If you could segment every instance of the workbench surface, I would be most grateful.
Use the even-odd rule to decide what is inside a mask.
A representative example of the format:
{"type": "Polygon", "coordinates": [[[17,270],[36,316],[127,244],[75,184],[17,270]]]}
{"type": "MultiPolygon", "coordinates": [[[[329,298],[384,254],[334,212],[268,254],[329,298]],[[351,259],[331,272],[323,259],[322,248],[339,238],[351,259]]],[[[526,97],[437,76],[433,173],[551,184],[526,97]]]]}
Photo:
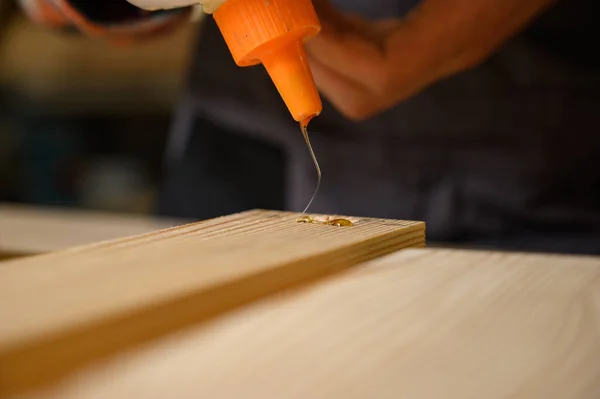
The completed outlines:
{"type": "Polygon", "coordinates": [[[419,222],[358,218],[354,227],[340,227],[295,223],[295,214],[267,211],[254,211],[143,235],[0,263],[0,397],[41,399],[116,398],[356,398],[490,398],[591,399],[600,397],[600,257],[436,249],[424,249],[425,225],[419,222]]]}
{"type": "Polygon", "coordinates": [[[182,220],[153,218],[151,217],[65,209],[34,207],[0,203],[0,254],[30,255],[49,252],[92,243],[145,233],[180,225],[186,222],[182,220]]]}
{"type": "Polygon", "coordinates": [[[199,397],[222,398],[420,398],[464,399],[469,398],[578,399],[600,397],[600,260],[592,258],[436,250],[411,250],[379,259],[300,291],[272,297],[227,315],[208,325],[198,327],[112,359],[89,369],[40,397],[44,399],[109,398],[125,397],[194,399],[199,397]]]}

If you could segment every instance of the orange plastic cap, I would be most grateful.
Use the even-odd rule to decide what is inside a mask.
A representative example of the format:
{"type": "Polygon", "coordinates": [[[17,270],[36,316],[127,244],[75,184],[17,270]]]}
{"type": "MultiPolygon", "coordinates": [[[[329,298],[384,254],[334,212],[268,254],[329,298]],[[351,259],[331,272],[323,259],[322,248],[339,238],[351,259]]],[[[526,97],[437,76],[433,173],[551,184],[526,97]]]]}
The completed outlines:
{"type": "Polygon", "coordinates": [[[308,64],[303,43],[315,36],[320,30],[321,26],[313,6],[311,0],[227,0],[213,15],[237,65],[242,66],[249,66],[262,63],[266,69],[295,120],[299,122],[307,120],[321,113],[322,103],[312,73],[308,64]]]}

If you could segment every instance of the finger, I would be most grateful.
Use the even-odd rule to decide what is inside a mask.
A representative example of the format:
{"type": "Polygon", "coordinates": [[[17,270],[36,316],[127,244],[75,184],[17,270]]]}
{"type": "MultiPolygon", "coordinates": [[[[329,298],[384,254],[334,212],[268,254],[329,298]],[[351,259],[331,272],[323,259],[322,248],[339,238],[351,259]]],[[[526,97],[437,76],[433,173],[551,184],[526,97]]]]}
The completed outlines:
{"type": "Polygon", "coordinates": [[[306,45],[307,54],[313,59],[353,81],[362,81],[374,91],[383,88],[386,77],[385,64],[385,58],[376,44],[355,34],[333,34],[323,30],[321,33],[306,45]]]}
{"type": "Polygon", "coordinates": [[[339,111],[348,118],[357,121],[365,120],[419,93],[438,79],[438,75],[433,73],[423,74],[413,79],[408,79],[397,84],[397,89],[386,95],[382,95],[372,92],[359,82],[354,81],[340,74],[317,61],[311,60],[310,63],[314,78],[321,93],[339,111]]]}
{"type": "Polygon", "coordinates": [[[344,16],[348,22],[353,28],[355,32],[359,33],[368,38],[375,43],[378,43],[381,50],[383,50],[385,41],[391,32],[402,25],[402,20],[397,18],[392,18],[380,19],[373,21],[367,20],[360,16],[351,14],[348,14],[344,16]]]}
{"type": "Polygon", "coordinates": [[[340,74],[328,67],[318,60],[313,59],[309,57],[309,61],[313,76],[321,94],[342,114],[352,120],[361,120],[370,116],[373,114],[373,109],[378,108],[374,101],[376,101],[369,90],[359,83],[340,74]]]}
{"type": "Polygon", "coordinates": [[[308,54],[329,68],[354,81],[362,82],[373,92],[383,96],[394,89],[396,80],[402,82],[420,73],[429,74],[429,69],[439,69],[440,59],[433,56],[437,50],[431,36],[423,32],[432,27],[427,25],[428,19],[417,8],[404,19],[386,19],[373,22],[353,16],[343,16],[347,20],[346,27],[351,24],[352,28],[342,32],[338,29],[326,29],[306,45],[308,54]]]}
{"type": "Polygon", "coordinates": [[[343,14],[338,10],[327,0],[313,0],[313,4],[322,25],[323,31],[332,34],[346,31],[353,28],[348,23],[343,14]]]}

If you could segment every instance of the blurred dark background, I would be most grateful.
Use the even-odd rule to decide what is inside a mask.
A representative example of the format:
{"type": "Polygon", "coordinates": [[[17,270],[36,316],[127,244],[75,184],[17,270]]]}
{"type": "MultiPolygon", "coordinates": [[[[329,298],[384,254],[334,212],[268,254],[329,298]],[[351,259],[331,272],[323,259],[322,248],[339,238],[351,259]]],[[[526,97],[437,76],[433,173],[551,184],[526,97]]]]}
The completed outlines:
{"type": "Polygon", "coordinates": [[[188,24],[170,36],[130,47],[117,47],[111,44],[70,33],[58,33],[30,23],[11,1],[1,0],[0,7],[0,202],[13,202],[33,205],[60,206],[143,214],[152,213],[157,188],[161,178],[162,161],[168,130],[186,68],[196,26],[188,24]]]}

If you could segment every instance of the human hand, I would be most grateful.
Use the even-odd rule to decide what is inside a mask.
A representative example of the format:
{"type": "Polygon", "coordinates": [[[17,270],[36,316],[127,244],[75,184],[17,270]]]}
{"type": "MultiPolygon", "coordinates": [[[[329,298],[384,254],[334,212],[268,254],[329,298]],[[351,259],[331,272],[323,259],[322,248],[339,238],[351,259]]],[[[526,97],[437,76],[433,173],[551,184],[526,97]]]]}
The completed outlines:
{"type": "Polygon", "coordinates": [[[17,0],[25,12],[35,22],[54,28],[65,29],[74,29],[93,36],[106,38],[112,43],[121,45],[163,34],[174,29],[189,18],[189,10],[177,10],[160,13],[154,13],[137,8],[125,0],[105,2],[92,2],[85,0],[17,0]]]}
{"type": "Polygon", "coordinates": [[[316,82],[322,94],[343,114],[353,120],[364,120],[416,94],[436,81],[476,66],[482,62],[498,47],[530,22],[540,13],[553,4],[556,0],[423,0],[405,19],[395,19],[371,21],[339,12],[326,0],[313,0],[322,23],[322,32],[306,45],[311,68],[316,82]]]}

